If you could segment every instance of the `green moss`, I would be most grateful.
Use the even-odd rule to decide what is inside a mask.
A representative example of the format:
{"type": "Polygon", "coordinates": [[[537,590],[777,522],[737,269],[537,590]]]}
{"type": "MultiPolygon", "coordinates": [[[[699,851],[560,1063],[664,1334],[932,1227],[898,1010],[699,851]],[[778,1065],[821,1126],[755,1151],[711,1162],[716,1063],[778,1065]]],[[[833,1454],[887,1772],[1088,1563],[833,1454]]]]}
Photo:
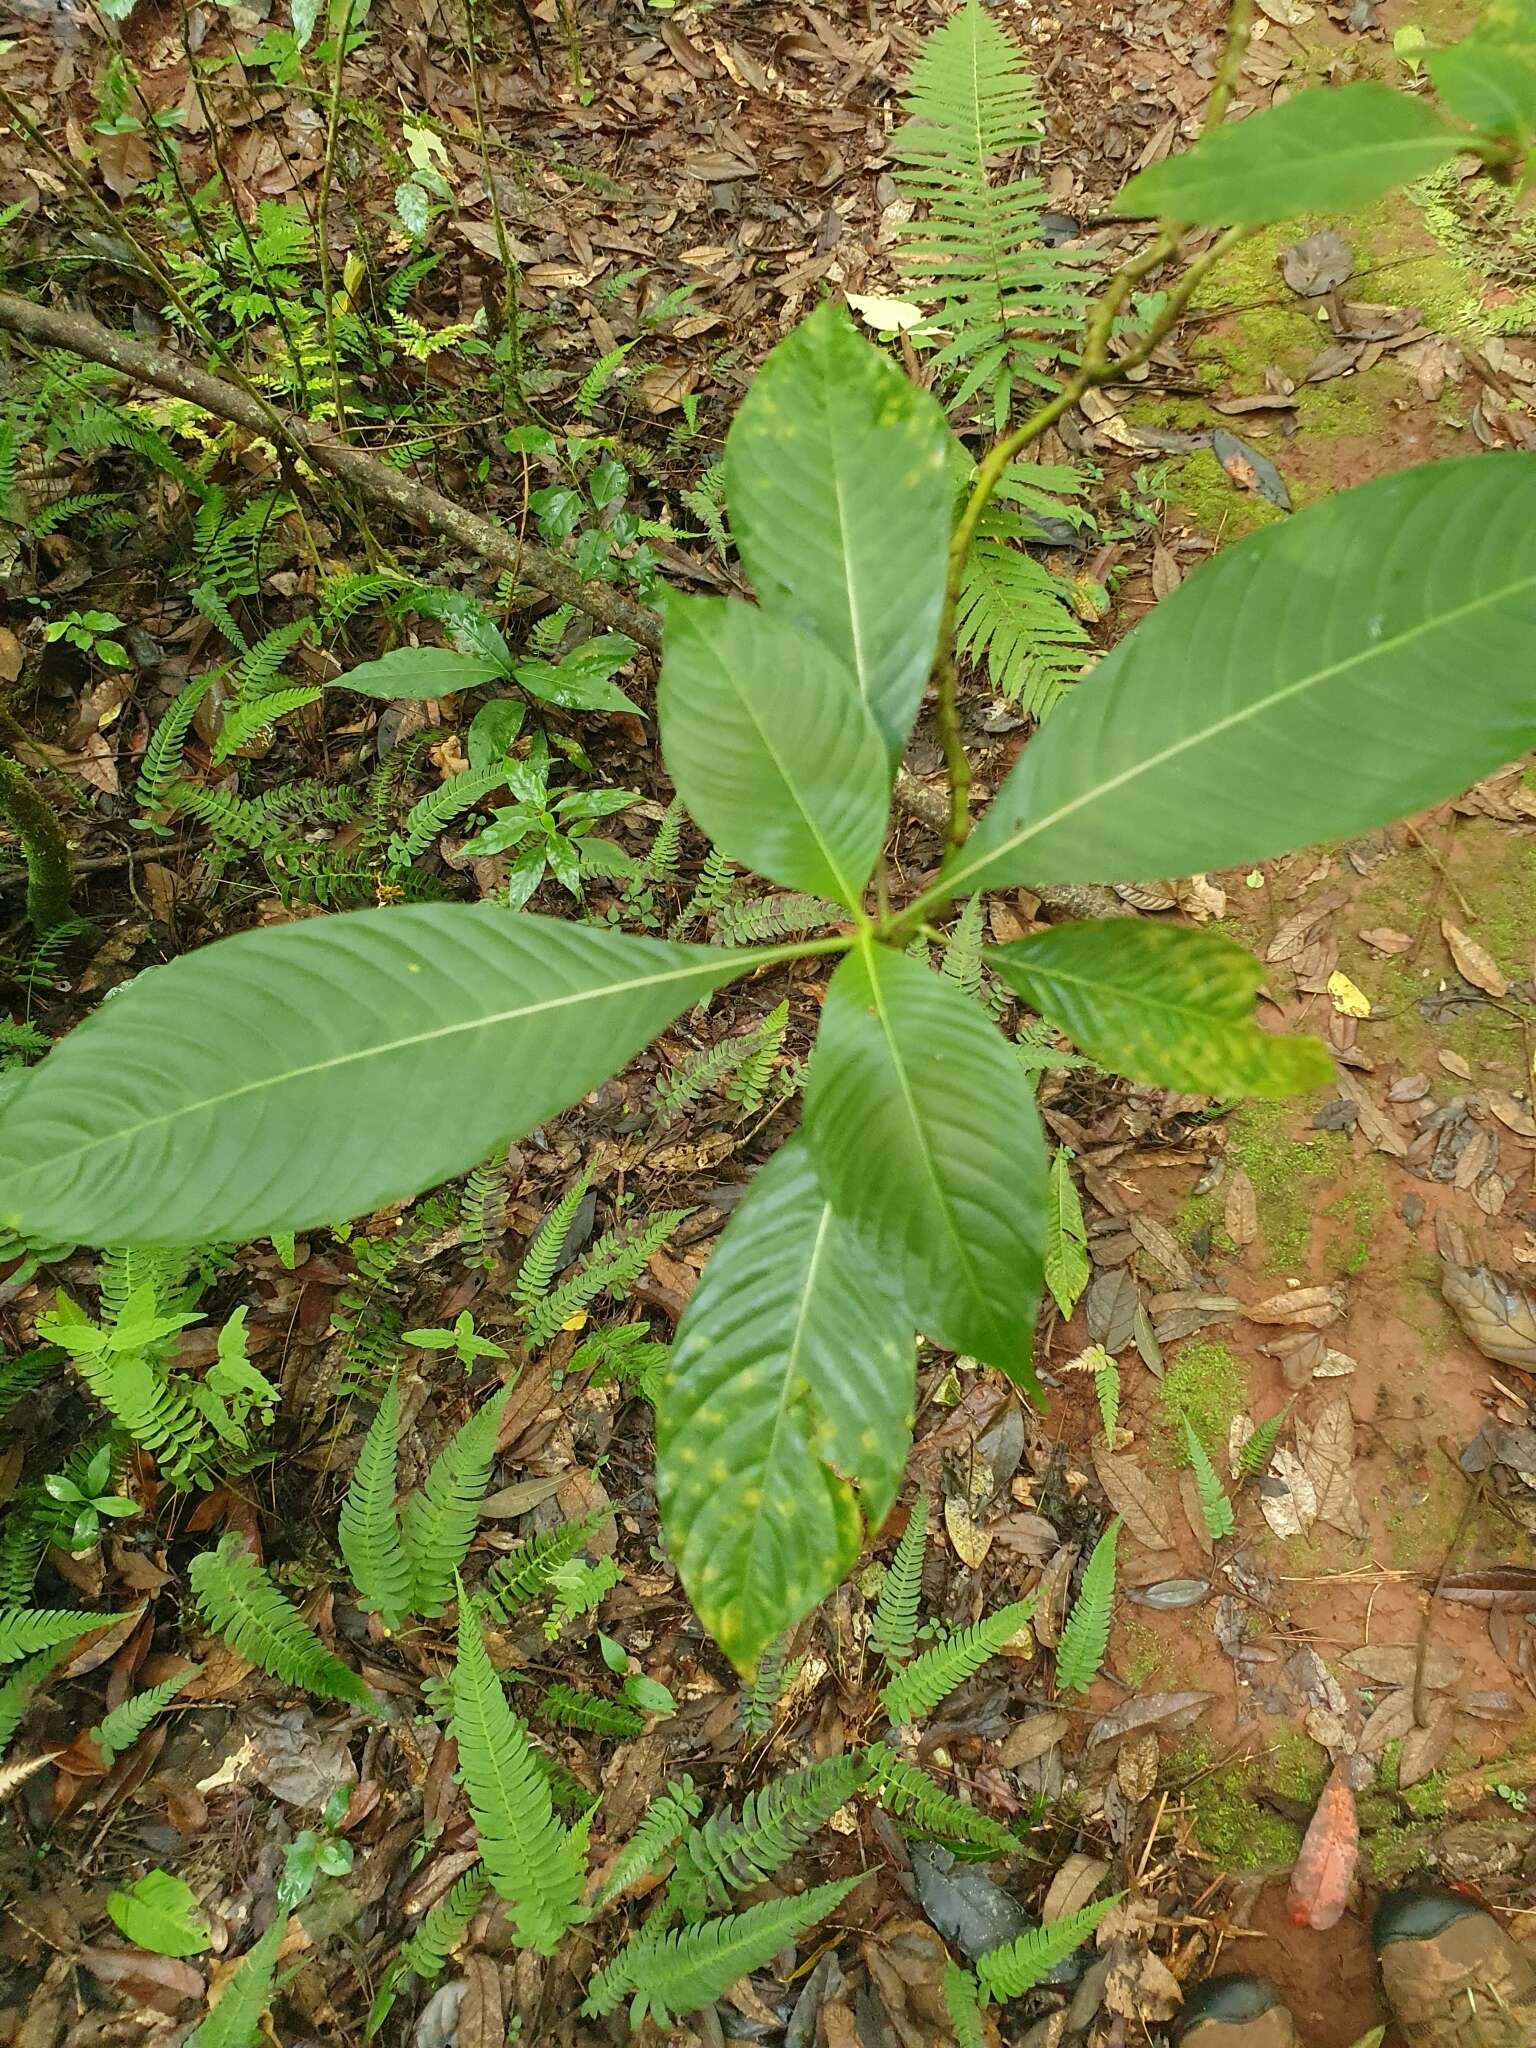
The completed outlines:
{"type": "Polygon", "coordinates": [[[1300,1850],[1304,1829],[1261,1806],[1253,1793],[1254,1780],[1246,1768],[1237,1767],[1211,1773],[1198,1780],[1189,1790],[1188,1799],[1193,1834],[1201,1849],[1217,1863],[1228,1869],[1278,1869],[1293,1864],[1300,1850]]]}
{"type": "Polygon", "coordinates": [[[1120,1676],[1133,1691],[1143,1688],[1159,1669],[1164,1651],[1164,1644],[1157,1632],[1144,1622],[1132,1619],[1122,1623],[1118,1631],[1117,1669],[1120,1676]]]}
{"type": "Polygon", "coordinates": [[[1247,1408],[1249,1399],[1247,1375],[1242,1363],[1226,1347],[1215,1343],[1186,1344],[1169,1366],[1159,1389],[1162,1425],[1156,1432],[1157,1449],[1166,1462],[1177,1469],[1189,1463],[1183,1440],[1183,1424],[1186,1419],[1215,1462],[1224,1459],[1232,1419],[1247,1408]]]}
{"type": "Polygon", "coordinates": [[[1354,1162],[1349,1186],[1323,1212],[1325,1217],[1341,1226],[1339,1233],[1331,1234],[1326,1253],[1330,1267],[1338,1274],[1356,1274],[1363,1268],[1369,1256],[1377,1225],[1388,1205],[1388,1194],[1380,1171],[1373,1161],[1354,1162]]]}
{"type": "Polygon", "coordinates": [[[1367,1837],[1365,1845],[1367,1858],[1375,1881],[1384,1886],[1395,1885],[1431,1861],[1436,1833],[1434,1827],[1424,1824],[1380,1828],[1367,1837]]]}
{"type": "Polygon", "coordinates": [[[1262,1780],[1266,1787],[1282,1796],[1311,1804],[1320,1796],[1329,1774],[1329,1760],[1322,1747],[1297,1730],[1285,1729],[1277,1736],[1262,1766],[1262,1780]]]}
{"type": "MultiPolygon", "coordinates": [[[[1267,1267],[1272,1272],[1288,1272],[1305,1264],[1309,1249],[1316,1194],[1321,1183],[1346,1168],[1351,1157],[1348,1139],[1339,1133],[1317,1133],[1303,1139],[1292,1138],[1289,1127],[1295,1106],[1279,1102],[1261,1101],[1242,1105],[1228,1120],[1227,1155],[1233,1166],[1245,1168],[1254,1187],[1267,1267]]],[[[1216,1226],[1225,1200],[1221,1187],[1185,1203],[1177,1226],[1187,1242],[1202,1225],[1216,1226]]]]}
{"type": "Polygon", "coordinates": [[[1202,449],[1171,462],[1167,472],[1171,507],[1177,520],[1190,528],[1225,541],[1235,540],[1277,522],[1287,516],[1276,506],[1253,492],[1238,489],[1211,451],[1202,449]]]}

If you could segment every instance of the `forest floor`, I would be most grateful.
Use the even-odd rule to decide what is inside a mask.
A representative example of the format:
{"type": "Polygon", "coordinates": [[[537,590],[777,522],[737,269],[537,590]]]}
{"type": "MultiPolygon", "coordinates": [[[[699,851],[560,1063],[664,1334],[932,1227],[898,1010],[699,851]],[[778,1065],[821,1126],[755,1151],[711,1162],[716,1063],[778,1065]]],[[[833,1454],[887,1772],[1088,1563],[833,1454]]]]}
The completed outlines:
{"type": "MultiPolygon", "coordinates": [[[[1340,1078],[1309,1102],[1231,1109],[1071,1069],[1043,1077],[1041,1109],[1081,1180],[1094,1276],[1075,1316],[1042,1325],[1043,1415],[963,1360],[923,1353],[912,1481],[875,1554],[887,1561],[920,1482],[936,1501],[923,1592],[933,1622],[965,1623],[1044,1582],[1042,1638],[1109,1515],[1124,1517],[1114,1629],[1104,1672],[1085,1702],[1055,1697],[1045,1658],[995,1660],[924,1727],[918,1755],[983,1813],[1033,1821],[1011,1866],[938,1871],[879,1811],[851,1809],[795,1863],[799,1877],[871,1872],[828,1931],[674,2038],[915,2045],[944,2039],[941,1937],[968,1953],[1059,1881],[1135,1892],[1135,1913],[1079,1984],[1011,2014],[1009,2041],[1163,2042],[1181,1992],[1215,1967],[1255,1969],[1283,1986],[1310,2048],[1350,2048],[1383,2020],[1366,1935],[1377,1891],[1423,1872],[1460,1885],[1536,1936],[1536,1107],[1536,773],[1517,764],[1451,805],[1358,842],[1122,897],[1126,913],[1216,923],[1266,961],[1263,1021],[1327,1038],[1340,1078]],[[1334,1758],[1353,1756],[1364,1849],[1352,1907],[1328,1934],[1290,1925],[1286,1881],[1334,1758]],[[1226,1474],[1227,1444],[1286,1411],[1269,1474],[1236,1493],[1236,1537],[1211,1544],[1185,1467],[1186,1416],[1226,1474]],[[1096,1343],[1119,1361],[1119,1431],[1108,1450],[1092,1377],[1068,1368],[1096,1343]]],[[[648,1404],[578,1350],[594,1328],[634,1319],[663,1344],[751,1169],[785,1137],[821,982],[806,962],[791,983],[736,988],[506,1161],[480,1257],[457,1199],[222,1260],[176,1363],[201,1370],[234,1307],[282,1401],[250,1469],[188,1497],[136,1461],[120,1484],[138,1510],[88,1547],[49,1551],[34,1601],[123,1613],[54,1671],[10,1749],[0,1850],[0,2048],[175,2039],[272,1909],[284,1851],[342,1785],[351,1875],[325,1879],[290,1932],[275,2039],[352,2043],[412,1918],[467,1865],[468,1822],[444,1743],[291,1695],[202,1633],[185,1591],[185,1562],[222,1525],[243,1529],[310,1618],[400,1704],[446,1666],[450,1630],[388,1641],[351,1602],[331,1532],[383,1367],[404,1375],[409,1477],[472,1404],[454,1356],[404,1340],[461,1316],[520,1363],[476,1559],[610,1503],[587,1554],[617,1560],[618,1583],[560,1634],[514,1626],[506,1651],[527,1675],[601,1690],[600,1627],[675,1703],[624,1740],[557,1730],[548,1745],[599,1806],[597,1862],[681,1771],[716,1805],[867,1737],[879,1715],[865,1629],[880,1573],[867,1565],[800,1629],[746,1734],[740,1686],[693,1619],[657,1535],[648,1404]],[[591,1180],[562,1262],[619,1221],[686,1210],[619,1304],[598,1296],[530,1356],[509,1281],[540,1222],[581,1172],[591,1180]],[[172,1959],[123,1945],[105,1898],[154,1865],[188,1878],[212,1920],[213,1956],[172,1959]],[[749,1116],[718,1081],[672,1118],[657,1082],[730,1036],[755,1045],[783,996],[773,1084],[749,1116]],[[104,1769],[84,1731],[194,1657],[200,1668],[152,1730],[104,1769]]],[[[659,578],[714,592],[742,588],[702,509],[730,415],[761,356],[826,293],[898,296],[886,141],[902,79],[944,1],[575,6],[578,49],[552,0],[533,4],[541,65],[515,5],[480,10],[475,72],[457,7],[377,0],[347,64],[330,246],[394,276],[415,255],[391,196],[416,176],[437,262],[408,303],[421,332],[472,320],[500,277],[500,233],[520,266],[527,420],[600,443],[659,578]]],[[[1097,529],[1052,564],[1083,583],[1094,644],[1107,647],[1216,548],[1316,498],[1407,463],[1536,440],[1536,241],[1449,182],[1340,229],[1309,222],[1259,237],[1137,380],[1066,419],[1046,455],[1090,470],[1097,529]]],[[[54,1039],[131,975],[235,928],[302,914],[253,859],[217,862],[195,820],[154,839],[130,828],[137,761],[166,704],[220,653],[173,491],[115,451],[64,461],[67,491],[112,491],[134,517],[97,533],[0,526],[0,706],[10,738],[67,810],[82,922],[40,959],[28,950],[14,867],[3,875],[14,1018],[54,1039]],[[107,667],[45,625],[86,610],[113,614],[126,664],[107,667]]],[[[309,216],[324,180],[328,81],[283,71],[276,9],[140,4],[117,33],[75,0],[10,0],[0,84],[41,134],[0,167],[11,286],[159,339],[163,303],[83,191],[152,246],[169,201],[136,114],[179,112],[185,184],[309,216]]],[[[1222,23],[1200,0],[1146,0],[1132,10],[1001,9],[1038,73],[1049,122],[1039,173],[1065,232],[1112,250],[1108,196],[1198,124],[1222,23]]],[[[369,445],[405,445],[439,489],[522,530],[554,476],[542,452],[505,447],[506,392],[481,356],[399,346],[369,445]]],[[[545,1963],[482,1922],[438,1986],[401,1996],[383,2037],[428,2048],[623,2038],[574,2011],[609,1928],[545,1963]]],[[[1254,106],[1297,81],[1397,75],[1393,31],[1464,26],[1456,0],[1266,0],[1240,92],[1254,106]]],[[[309,608],[322,575],[392,559],[423,579],[490,592],[480,564],[326,502],[279,514],[240,614],[255,636],[309,608]]],[[[387,749],[416,737],[417,793],[465,764],[451,705],[338,726],[306,711],[241,766],[247,791],[302,774],[361,787],[387,749]]],[[[670,798],[649,721],[566,719],[581,773],[640,795],[607,829],[642,857],[670,798]]],[[[62,1373],[0,1422],[0,1497],[58,1467],[89,1425],[89,1402],[62,1373]]],[[[0,1327],[20,1355],[58,1287],[91,1298],[94,1258],[73,1252],[0,1281],[0,1327]]],[[[996,787],[1028,723],[975,682],[964,704],[979,782],[996,787]]],[[[456,867],[460,819],[425,864],[457,896],[498,888],[505,866],[456,867]]],[[[261,450],[228,446],[217,471],[231,507],[273,486],[261,450]]],[[[603,514],[581,451],[567,465],[578,547],[603,514]]],[[[907,821],[894,851],[903,887],[936,864],[932,833],[907,821]]],[[[704,848],[656,892],[660,925],[684,911],[704,848]]],[[[1019,893],[990,901],[994,934],[1025,930],[1041,906],[1019,893]]],[[[250,363],[294,353],[267,320],[251,327],[250,363]]],[[[938,787],[940,753],[924,725],[907,763],[938,787]]]]}

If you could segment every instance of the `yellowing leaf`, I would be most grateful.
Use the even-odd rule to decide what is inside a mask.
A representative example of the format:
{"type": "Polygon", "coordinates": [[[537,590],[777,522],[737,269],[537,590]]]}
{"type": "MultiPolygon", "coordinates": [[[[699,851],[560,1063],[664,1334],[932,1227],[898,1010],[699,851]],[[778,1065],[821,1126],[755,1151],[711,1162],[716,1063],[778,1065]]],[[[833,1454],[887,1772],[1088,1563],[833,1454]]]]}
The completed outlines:
{"type": "Polygon", "coordinates": [[[1372,1013],[1372,1006],[1369,998],[1341,971],[1336,970],[1327,978],[1327,991],[1336,1011],[1345,1017],[1368,1018],[1372,1013]]]}

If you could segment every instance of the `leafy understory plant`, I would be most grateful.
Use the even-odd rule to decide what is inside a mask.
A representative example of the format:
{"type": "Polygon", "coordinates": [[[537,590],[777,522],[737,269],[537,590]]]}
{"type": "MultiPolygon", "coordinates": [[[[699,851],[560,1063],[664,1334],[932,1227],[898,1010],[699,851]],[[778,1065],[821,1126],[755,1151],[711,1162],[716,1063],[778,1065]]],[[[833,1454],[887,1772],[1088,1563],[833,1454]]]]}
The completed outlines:
{"type": "Polygon", "coordinates": [[[1214,1542],[1232,1535],[1235,1526],[1233,1510],[1205,1446],[1186,1415],[1182,1420],[1185,1449],[1192,1471],[1203,1522],[1207,1533],[1214,1542]]]}
{"type": "Polygon", "coordinates": [[[1118,1518],[1110,1523],[1098,1540],[1084,1570],[1078,1596],[1069,1613],[1056,1651],[1056,1682],[1060,1689],[1088,1692],[1098,1675],[1108,1644],[1115,1588],[1117,1539],[1120,1523],[1118,1518]]]}
{"type": "MultiPolygon", "coordinates": [[[[1536,588],[1526,537],[1536,516],[1536,456],[1495,451],[1407,470],[1322,500],[1221,552],[1149,613],[1055,709],[978,818],[960,719],[956,640],[968,564],[1008,478],[1077,402],[1146,362],[1206,279],[1248,233],[1276,219],[1359,206],[1457,159],[1518,182],[1536,129],[1536,111],[1495,91],[1527,59],[1528,31],[1502,9],[1428,71],[1439,102],[1372,82],[1307,89],[1236,124],[1224,120],[1247,29],[1239,13],[1199,142],[1131,179],[1113,211],[1152,227],[1054,342],[1060,378],[957,479],[956,440],[938,403],[827,304],[773,349],[730,426],[723,461],[729,527],[758,601],[667,596],[658,713],[665,765],[728,890],[731,865],[838,907],[838,928],[769,945],[691,945],[489,907],[418,902],[249,930],[139,977],[54,1048],[0,1105],[0,1225],[39,1241],[98,1244],[239,1241],[355,1218],[457,1177],[599,1087],[686,1011],[734,980],[834,960],[805,1077],[803,1121],[737,1206],[683,1315],[657,1397],[658,1489],[666,1541],[701,1620],[744,1672],[836,1584],[896,1500],[913,1426],[915,1332],[1039,1392],[1031,1355],[1051,1203],[1050,1166],[1024,1062],[960,985],[914,956],[956,903],[993,889],[1142,881],[1242,866],[1377,827],[1457,793],[1536,740],[1527,664],[1536,588]],[[909,900],[896,900],[884,851],[893,776],[930,683],[950,798],[942,866],[909,900]]],[[[1184,1093],[1289,1096],[1328,1081],[1323,1045],[1259,1029],[1252,1011],[1264,969],[1218,933],[1129,919],[1059,925],[982,951],[986,973],[1103,1069],[1184,1093]]],[[[382,699],[493,685],[557,691],[486,638],[479,651],[401,649],[345,679],[382,699]]],[[[1077,1632],[1062,1684],[1090,1683],[1112,1586],[1112,1548],[1090,1566],[1097,1619],[1077,1632]]]]}
{"type": "Polygon", "coordinates": [[[968,1628],[955,1631],[947,1640],[924,1652],[898,1671],[880,1691],[880,1701],[893,1725],[900,1726],[927,1713],[969,1676],[1026,1630],[1034,1609],[1033,1597],[1008,1605],[968,1628]]]}
{"type": "Polygon", "coordinates": [[[926,1491],[918,1492],[879,1594],[869,1633],[870,1647],[879,1654],[893,1675],[911,1655],[917,1631],[922,1591],[922,1572],[931,1502],[926,1491]]]}
{"type": "Polygon", "coordinates": [[[360,1677],[324,1647],[319,1638],[254,1559],[238,1533],[231,1533],[214,1549],[193,1559],[187,1572],[203,1624],[251,1664],[294,1687],[372,1712],[377,1710],[378,1700],[360,1677]]]}

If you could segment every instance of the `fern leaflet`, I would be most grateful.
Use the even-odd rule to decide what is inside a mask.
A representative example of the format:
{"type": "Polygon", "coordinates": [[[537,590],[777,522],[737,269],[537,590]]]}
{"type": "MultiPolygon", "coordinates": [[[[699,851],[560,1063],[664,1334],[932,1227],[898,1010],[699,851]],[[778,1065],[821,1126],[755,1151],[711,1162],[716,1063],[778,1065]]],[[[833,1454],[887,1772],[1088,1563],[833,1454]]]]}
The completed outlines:
{"type": "Polygon", "coordinates": [[[577,1691],[564,1683],[557,1683],[547,1687],[539,1703],[539,1713],[556,1725],[619,1738],[626,1738],[641,1733],[646,1724],[646,1716],[631,1707],[577,1691]]]}
{"type": "Polygon", "coordinates": [[[611,1866],[594,1902],[600,1911],[651,1872],[671,1854],[701,1812],[702,1804],[690,1778],[685,1775],[651,1800],[641,1824],[611,1866]]]}
{"type": "Polygon", "coordinates": [[[1289,1410],[1287,1406],[1251,1431],[1240,1448],[1237,1459],[1237,1474],[1244,1479],[1260,1477],[1267,1468],[1276,1446],[1289,1410]]]}
{"type": "Polygon", "coordinates": [[[922,1573],[930,1508],[928,1492],[919,1491],[881,1588],[870,1630],[869,1641],[889,1669],[893,1670],[910,1656],[916,1634],[922,1587],[922,1573]]]}
{"type": "Polygon", "coordinates": [[[0,1663],[11,1663],[69,1643],[116,1617],[61,1610],[36,1610],[21,1608],[0,1609],[0,1663]]]}
{"type": "Polygon", "coordinates": [[[1024,549],[1023,538],[1034,530],[1033,523],[995,504],[984,518],[968,556],[957,601],[956,652],[985,670],[991,689],[1039,720],[1044,718],[1080,676],[1092,652],[1089,634],[1072,607],[1070,587],[1024,549]]]}
{"type": "Polygon", "coordinates": [[[1056,1652],[1056,1677],[1058,1688],[1087,1692],[1099,1673],[1108,1642],[1116,1574],[1116,1544],[1120,1522],[1118,1518],[1111,1522],[1097,1542],[1084,1572],[1079,1593],[1065,1624],[1056,1652]]]}
{"type": "Polygon", "coordinates": [[[574,1559],[587,1540],[612,1512],[609,1507],[563,1522],[553,1529],[526,1539],[494,1567],[478,1596],[481,1603],[496,1618],[509,1623],[519,1618],[522,1609],[550,1588],[561,1568],[574,1559]]]}
{"type": "Polygon", "coordinates": [[[249,2048],[262,2031],[279,1952],[289,1922],[280,1914],[235,1968],[216,2003],[185,2043],[183,2048],[249,2048]]]}
{"type": "Polygon", "coordinates": [[[1087,1232],[1079,1197],[1070,1172],[1071,1150],[1061,1145],[1056,1151],[1049,1171],[1046,1228],[1043,1268],[1046,1284],[1063,1318],[1070,1318],[1090,1278],[1090,1266],[1086,1250],[1087,1232]]]}
{"type": "Polygon", "coordinates": [[[185,742],[198,708],[212,683],[211,673],[194,678],[178,694],[162,716],[144,751],[135,786],[135,797],[142,820],[152,820],[170,804],[173,789],[181,778],[185,742]]]}
{"type": "Polygon", "coordinates": [[[556,1569],[549,1578],[553,1596],[550,1613],[542,1627],[546,1640],[554,1641],[567,1621],[595,1609],[620,1580],[619,1567],[609,1556],[590,1564],[574,1559],[556,1569]]]}
{"type": "Polygon", "coordinates": [[[492,791],[506,783],[507,765],[502,759],[478,768],[471,767],[451,778],[412,805],[399,830],[390,838],[385,858],[391,870],[402,870],[427,850],[450,824],[492,791]]]}
{"type": "Polygon", "coordinates": [[[743,1688],[741,1703],[741,1722],[743,1734],[756,1740],[771,1733],[776,1716],[776,1710],[792,1675],[786,1668],[787,1637],[781,1637],[761,1654],[749,1685],[743,1688]]]}
{"type": "Polygon", "coordinates": [[[621,369],[628,354],[635,345],[633,340],[616,345],[593,363],[582,380],[575,397],[574,408],[579,418],[590,419],[608,385],[621,369]]]}
{"type": "Polygon", "coordinates": [[[525,1312],[530,1312],[547,1293],[556,1273],[564,1262],[561,1256],[590,1183],[591,1171],[589,1167],[583,1171],[541,1223],[525,1253],[512,1287],[513,1298],[525,1312]]]}
{"type": "Polygon", "coordinates": [[[429,1981],[440,1975],[452,1950],[465,1935],[490,1885],[483,1868],[477,1864],[461,1875],[447,1893],[429,1908],[412,1938],[402,1946],[397,1961],[402,1970],[429,1981]]]}
{"type": "Polygon", "coordinates": [[[947,1641],[915,1658],[882,1688],[880,1701],[892,1723],[901,1726],[929,1712],[1026,1627],[1035,1606],[1032,1598],[1008,1605],[970,1627],[953,1633],[947,1641]]]}
{"type": "Polygon", "coordinates": [[[620,1230],[607,1233],[590,1248],[578,1271],[544,1297],[527,1315],[523,1335],[530,1352],[539,1350],[604,1291],[620,1297],[646,1268],[650,1258],[692,1211],[679,1209],[658,1212],[632,1237],[626,1238],[620,1230]]]}
{"type": "Polygon", "coordinates": [[[211,759],[217,766],[244,749],[265,741],[271,734],[277,720],[297,710],[319,701],[323,694],[319,686],[295,686],[267,691],[260,695],[234,705],[225,713],[218,736],[211,750],[211,759]]]}
{"type": "Polygon", "coordinates": [[[88,1731],[106,1767],[110,1768],[116,1757],[134,1744],[158,1715],[197,1673],[199,1667],[193,1665],[153,1687],[127,1698],[104,1716],[101,1722],[88,1731]]]}
{"type": "Polygon", "coordinates": [[[748,1036],[747,1050],[734,1076],[727,1084],[725,1091],[727,1098],[735,1102],[744,1115],[754,1114],[767,1095],[789,1020],[789,1006],[786,998],[780,1001],[748,1036]]]}
{"type": "Polygon", "coordinates": [[[1113,1454],[1120,1405],[1121,1385],[1119,1372],[1114,1360],[1107,1353],[1095,1373],[1095,1389],[1108,1450],[1113,1454]]]}
{"type": "Polygon", "coordinates": [[[1033,1988],[1089,1938],[1121,1896],[1117,1894],[1041,1928],[1028,1931],[1010,1943],[984,1953],[976,1960],[976,1976],[985,1995],[997,2001],[1016,1997],[1033,1988]]]}
{"type": "Polygon", "coordinates": [[[0,1759],[4,1756],[37,1692],[61,1658],[64,1645],[58,1645],[16,1664],[0,1684],[0,1759]]]}
{"type": "Polygon", "coordinates": [[[478,1833],[480,1853],[488,1878],[509,1909],[517,1942],[548,1956],[554,1954],[566,1932],[590,1916],[580,1901],[586,1873],[586,1822],[565,1830],[555,1818],[549,1785],[523,1723],[513,1712],[485,1649],[476,1612],[460,1588],[458,1650],[452,1681],[452,1731],[458,1745],[460,1773],[478,1833]]]}
{"type": "Polygon", "coordinates": [[[748,1889],[770,1877],[798,1852],[867,1779],[868,1768],[862,1755],[846,1753],[780,1776],[745,1799],[739,1819],[733,1819],[728,1809],[713,1814],[685,1837],[677,1853],[675,1872],[668,1889],[668,1899],[690,1922],[702,1919],[708,1905],[726,1905],[732,1892],[748,1889]]]}
{"type": "Polygon", "coordinates": [[[974,1976],[951,1961],[946,1964],[943,1986],[946,2006],[957,2048],[985,2048],[985,2036],[978,1983],[974,1976]]]}
{"type": "Polygon", "coordinates": [[[200,1614],[206,1626],[250,1663],[293,1686],[370,1711],[376,1706],[373,1694],[357,1674],[330,1653],[253,1558],[238,1534],[230,1533],[214,1551],[204,1552],[190,1562],[189,1577],[200,1614]]]}
{"type": "Polygon", "coordinates": [[[1007,1854],[1017,1849],[1019,1843],[1007,1827],[980,1813],[940,1787],[925,1770],[877,1744],[865,1753],[881,1803],[911,1832],[942,1843],[962,1860],[977,1860],[1007,1854]]]}
{"type": "Polygon", "coordinates": [[[439,1614],[453,1594],[456,1575],[468,1552],[489,1480],[501,1417],[511,1390],[510,1385],[485,1402],[449,1440],[434,1461],[423,1487],[411,1496],[401,1517],[401,1530],[410,1572],[410,1611],[426,1619],[439,1614]]]}
{"type": "Polygon", "coordinates": [[[398,1380],[393,1376],[364,1441],[339,1515],[338,1543],[363,1607],[378,1614],[386,1630],[395,1630],[412,1610],[412,1569],[405,1550],[396,1504],[400,1398],[398,1380]]]}
{"type": "Polygon", "coordinates": [[[1186,1415],[1182,1420],[1186,1452],[1193,1472],[1196,1490],[1206,1531],[1214,1542],[1232,1535],[1235,1526],[1233,1510],[1205,1447],[1186,1415]]]}

